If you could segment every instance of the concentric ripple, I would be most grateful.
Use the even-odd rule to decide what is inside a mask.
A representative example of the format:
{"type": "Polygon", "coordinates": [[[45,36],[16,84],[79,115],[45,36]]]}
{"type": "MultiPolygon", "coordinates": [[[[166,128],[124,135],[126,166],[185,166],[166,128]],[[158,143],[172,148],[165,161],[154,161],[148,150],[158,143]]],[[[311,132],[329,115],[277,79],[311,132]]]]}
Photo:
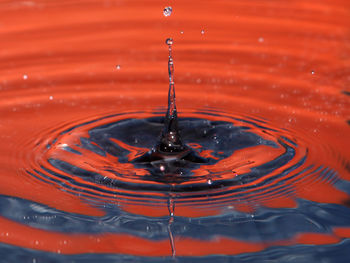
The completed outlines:
{"type": "Polygon", "coordinates": [[[188,111],[182,113],[179,122],[179,127],[184,143],[190,147],[201,157],[201,161],[181,160],[145,162],[137,161],[139,157],[150,151],[157,142],[163,125],[163,112],[131,112],[99,117],[63,126],[47,135],[46,139],[40,142],[33,153],[32,167],[26,172],[37,179],[55,185],[70,193],[92,200],[117,202],[121,207],[145,206],[149,209],[167,208],[169,200],[175,201],[177,207],[221,211],[225,209],[250,209],[258,205],[271,205],[282,198],[292,200],[300,194],[300,189],[305,189],[318,182],[334,183],[338,177],[334,171],[316,160],[324,154],[316,148],[317,154],[308,149],[306,141],[298,137],[297,133],[283,129],[278,129],[266,121],[246,116],[234,116],[214,111],[188,111]]]}

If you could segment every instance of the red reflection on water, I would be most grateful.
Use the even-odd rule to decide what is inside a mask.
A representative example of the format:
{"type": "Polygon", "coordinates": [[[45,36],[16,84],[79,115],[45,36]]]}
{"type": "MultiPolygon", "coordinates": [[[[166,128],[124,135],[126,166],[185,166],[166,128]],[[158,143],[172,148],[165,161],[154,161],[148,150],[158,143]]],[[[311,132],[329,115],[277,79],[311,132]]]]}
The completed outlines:
{"type": "MultiPolygon", "coordinates": [[[[0,2],[0,165],[0,194],[20,197],[68,212],[102,217],[104,212],[87,204],[78,197],[62,191],[59,187],[35,180],[25,173],[27,163],[31,163],[36,144],[44,144],[43,135],[61,125],[103,114],[156,108],[165,104],[167,91],[166,52],[163,41],[171,35],[174,39],[175,77],[179,109],[188,108],[214,107],[231,114],[251,114],[271,120],[277,127],[297,130],[308,138],[308,146],[316,152],[323,144],[332,154],[322,154],[313,157],[336,170],[341,178],[350,180],[348,164],[350,153],[349,126],[346,122],[350,117],[349,98],[340,91],[349,91],[350,47],[348,43],[350,23],[349,19],[350,5],[347,0],[291,1],[287,2],[265,1],[181,1],[173,4],[173,14],[166,18],[162,16],[163,1],[151,1],[145,5],[142,1],[113,2],[87,1],[83,4],[67,1],[0,2]],[[121,65],[120,71],[115,69],[116,63],[121,65]]],[[[10,234],[0,237],[2,242],[25,247],[64,253],[103,252],[155,256],[171,255],[168,240],[154,242],[125,235],[112,235],[100,236],[102,243],[97,242],[97,237],[56,233],[36,229],[1,218],[0,232],[10,234]],[[68,239],[69,245],[60,244],[68,239]],[[33,243],[37,238],[39,245],[33,243]]],[[[295,207],[294,197],[320,202],[342,204],[350,197],[325,181],[317,181],[311,176],[306,184],[293,184],[296,196],[270,196],[258,201],[268,207],[295,207]]],[[[213,241],[181,239],[176,243],[178,255],[231,254],[258,251],[266,247],[262,244],[220,239],[213,241]]],[[[301,234],[296,242],[302,244],[329,244],[337,242],[339,237],[350,237],[348,228],[337,228],[334,235],[301,234]]],[[[166,207],[150,208],[125,204],[125,210],[139,214],[159,216],[168,214],[166,207]]],[[[194,217],[209,215],[217,212],[191,209],[179,206],[176,211],[177,215],[194,217]]],[[[238,151],[232,158],[243,162],[251,153],[238,151]]],[[[234,209],[251,212],[252,207],[244,203],[236,203],[234,209]]],[[[264,163],[266,154],[255,160],[264,163]]],[[[269,150],[268,155],[279,154],[269,150]]],[[[264,151],[258,147],[251,151],[264,151]]]]}
{"type": "MultiPolygon", "coordinates": [[[[125,234],[101,234],[93,235],[76,233],[72,234],[67,234],[42,230],[16,223],[0,217],[0,222],[6,231],[2,231],[0,237],[0,241],[5,243],[32,249],[37,249],[45,251],[66,254],[99,253],[118,253],[139,256],[171,256],[171,248],[168,240],[153,241],[125,234]]],[[[175,239],[176,255],[181,256],[201,256],[219,254],[233,255],[242,253],[257,252],[273,246],[286,246],[295,244],[316,245],[336,244],[344,237],[349,237],[349,228],[339,228],[335,230],[335,234],[309,233],[302,233],[288,240],[281,240],[263,243],[251,242],[246,242],[222,237],[218,237],[212,240],[200,240],[191,238],[181,237],[175,239]]]]}

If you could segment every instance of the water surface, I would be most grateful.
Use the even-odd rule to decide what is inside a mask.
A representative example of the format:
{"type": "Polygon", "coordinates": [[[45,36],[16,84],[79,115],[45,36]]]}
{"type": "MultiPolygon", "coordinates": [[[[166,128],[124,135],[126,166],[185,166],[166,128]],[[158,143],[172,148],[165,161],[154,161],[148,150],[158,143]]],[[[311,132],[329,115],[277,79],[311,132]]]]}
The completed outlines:
{"type": "Polygon", "coordinates": [[[1,1],[0,10],[0,251],[3,262],[302,262],[348,262],[350,257],[350,198],[349,84],[350,80],[350,5],[346,0],[297,1],[222,1],[148,1],[146,6],[143,1],[1,1]],[[164,40],[173,36],[175,43],[173,48],[179,127],[184,142],[207,162],[178,163],[175,170],[158,163],[150,165],[133,161],[157,143],[166,111],[168,80],[167,63],[168,55],[164,40]],[[163,8],[172,6],[171,16],[164,17],[163,8]]]}

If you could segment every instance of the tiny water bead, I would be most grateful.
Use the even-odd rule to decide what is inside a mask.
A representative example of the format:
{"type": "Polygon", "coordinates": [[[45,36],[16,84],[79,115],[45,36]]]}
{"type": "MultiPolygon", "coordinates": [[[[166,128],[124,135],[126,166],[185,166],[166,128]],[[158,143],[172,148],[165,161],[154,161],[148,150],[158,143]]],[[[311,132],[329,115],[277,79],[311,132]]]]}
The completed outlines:
{"type": "Polygon", "coordinates": [[[172,12],[172,7],[168,6],[169,7],[165,7],[163,10],[163,15],[166,17],[170,16],[172,12]]]}
{"type": "MultiPolygon", "coordinates": [[[[173,39],[171,38],[167,38],[165,42],[169,47],[169,52],[171,48],[171,47],[173,44],[173,39]]],[[[171,56],[171,54],[168,55],[171,56]]]]}

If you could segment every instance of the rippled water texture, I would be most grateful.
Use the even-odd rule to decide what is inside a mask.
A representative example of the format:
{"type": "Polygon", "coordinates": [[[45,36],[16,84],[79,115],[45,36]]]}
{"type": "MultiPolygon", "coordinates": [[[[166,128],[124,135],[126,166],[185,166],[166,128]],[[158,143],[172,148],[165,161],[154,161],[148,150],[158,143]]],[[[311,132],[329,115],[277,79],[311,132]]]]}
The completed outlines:
{"type": "Polygon", "coordinates": [[[350,60],[350,4],[347,0],[290,1],[254,0],[250,1],[90,1],[0,1],[0,262],[297,262],[350,262],[350,114],[349,110],[350,60]],[[164,120],[168,88],[168,49],[164,42],[169,36],[174,39],[173,51],[179,127],[183,142],[193,150],[193,156],[178,160],[160,160],[149,162],[143,156],[158,142],[164,120]],[[163,16],[163,8],[172,6],[171,15],[163,16]]]}

